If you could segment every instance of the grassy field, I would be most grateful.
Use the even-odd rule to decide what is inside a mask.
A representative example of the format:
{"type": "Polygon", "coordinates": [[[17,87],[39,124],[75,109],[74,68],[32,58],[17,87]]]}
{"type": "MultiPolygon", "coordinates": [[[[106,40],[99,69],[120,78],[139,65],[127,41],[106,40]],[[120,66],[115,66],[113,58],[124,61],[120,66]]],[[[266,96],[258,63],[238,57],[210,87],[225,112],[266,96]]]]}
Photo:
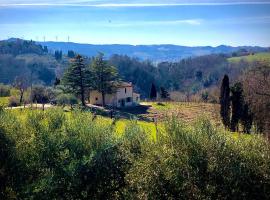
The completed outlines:
{"type": "Polygon", "coordinates": [[[259,53],[252,55],[245,56],[235,57],[229,58],[228,61],[233,63],[238,62],[240,62],[242,60],[249,62],[260,61],[265,61],[270,62],[270,53],[268,52],[264,52],[266,53],[259,53]]]}
{"type": "Polygon", "coordinates": [[[5,106],[9,105],[8,104],[9,97],[0,97],[0,105],[5,106]]]}
{"type": "Polygon", "coordinates": [[[149,109],[148,109],[146,114],[142,114],[149,118],[158,117],[161,121],[164,117],[174,115],[176,116],[183,121],[188,123],[193,122],[198,118],[202,116],[207,116],[210,120],[216,124],[220,124],[219,111],[219,105],[217,104],[202,103],[182,102],[165,102],[161,103],[153,102],[142,102],[142,106],[143,105],[149,106],[149,109]]]}

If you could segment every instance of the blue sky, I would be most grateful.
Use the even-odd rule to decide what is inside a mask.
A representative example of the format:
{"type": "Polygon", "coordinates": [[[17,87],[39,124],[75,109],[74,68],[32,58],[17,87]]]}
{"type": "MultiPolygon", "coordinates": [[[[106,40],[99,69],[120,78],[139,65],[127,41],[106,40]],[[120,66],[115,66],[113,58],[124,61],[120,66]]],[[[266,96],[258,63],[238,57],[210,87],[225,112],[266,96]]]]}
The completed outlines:
{"type": "Polygon", "coordinates": [[[0,0],[0,39],[6,39],[9,37],[18,37],[26,39],[43,40],[44,35],[46,41],[67,41],[69,36],[71,42],[102,44],[173,44],[193,46],[199,46],[206,45],[215,46],[223,44],[235,46],[244,45],[249,45],[270,46],[270,1],[264,0],[257,1],[251,0],[237,0],[233,1],[223,0],[166,0],[161,1],[155,0],[119,0],[121,1],[111,0],[0,0]]]}

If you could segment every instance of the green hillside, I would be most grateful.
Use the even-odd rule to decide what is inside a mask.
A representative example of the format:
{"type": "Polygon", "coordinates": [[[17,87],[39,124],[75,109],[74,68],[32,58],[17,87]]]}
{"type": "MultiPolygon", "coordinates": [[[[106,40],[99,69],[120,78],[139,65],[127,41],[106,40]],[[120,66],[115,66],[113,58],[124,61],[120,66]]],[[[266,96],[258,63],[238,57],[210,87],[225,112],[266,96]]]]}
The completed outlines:
{"type": "Polygon", "coordinates": [[[270,62],[270,52],[266,52],[262,53],[258,53],[253,55],[244,56],[234,57],[228,59],[229,62],[238,62],[242,60],[249,62],[260,61],[265,61],[270,62]]]}

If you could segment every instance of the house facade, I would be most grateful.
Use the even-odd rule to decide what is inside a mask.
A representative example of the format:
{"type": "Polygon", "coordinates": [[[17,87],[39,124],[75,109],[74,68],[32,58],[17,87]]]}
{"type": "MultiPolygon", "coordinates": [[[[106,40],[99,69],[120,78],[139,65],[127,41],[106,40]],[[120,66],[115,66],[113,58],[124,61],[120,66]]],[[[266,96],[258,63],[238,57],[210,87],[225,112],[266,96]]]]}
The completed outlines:
{"type": "MultiPolygon", "coordinates": [[[[135,106],[139,104],[140,100],[140,94],[134,92],[132,83],[131,83],[122,82],[117,85],[116,92],[112,94],[106,94],[105,97],[105,104],[109,106],[120,107],[124,107],[135,106]]],[[[90,104],[98,105],[102,105],[102,97],[101,93],[96,90],[94,90],[90,92],[90,104]]]]}

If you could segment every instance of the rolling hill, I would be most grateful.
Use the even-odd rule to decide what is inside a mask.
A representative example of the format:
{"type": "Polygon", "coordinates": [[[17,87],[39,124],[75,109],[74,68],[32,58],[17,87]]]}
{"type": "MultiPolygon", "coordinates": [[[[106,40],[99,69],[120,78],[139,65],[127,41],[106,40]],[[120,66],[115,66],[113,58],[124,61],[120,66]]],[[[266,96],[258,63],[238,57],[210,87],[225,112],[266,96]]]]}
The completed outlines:
{"type": "Polygon", "coordinates": [[[47,47],[53,51],[57,50],[61,50],[66,54],[70,49],[80,54],[91,56],[95,56],[99,52],[103,52],[108,58],[114,54],[122,55],[126,55],[130,57],[135,57],[141,60],[150,60],[154,62],[169,61],[178,61],[184,58],[200,56],[212,54],[217,54],[221,53],[223,54],[227,54],[244,49],[251,52],[263,52],[268,50],[268,48],[261,47],[255,46],[244,46],[234,47],[230,46],[222,45],[216,47],[206,46],[201,46],[193,47],[173,45],[133,45],[111,44],[102,45],[88,44],[83,44],[67,42],[37,42],[37,43],[47,47]]]}

